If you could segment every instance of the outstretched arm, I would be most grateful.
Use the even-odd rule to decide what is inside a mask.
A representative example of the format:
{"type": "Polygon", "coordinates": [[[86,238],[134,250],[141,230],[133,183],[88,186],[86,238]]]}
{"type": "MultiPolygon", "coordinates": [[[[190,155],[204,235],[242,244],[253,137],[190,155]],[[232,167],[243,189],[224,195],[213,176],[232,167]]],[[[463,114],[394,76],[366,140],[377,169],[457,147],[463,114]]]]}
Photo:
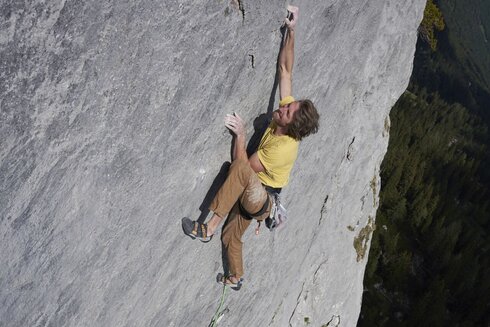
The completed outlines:
{"type": "Polygon", "coordinates": [[[298,19],[298,14],[299,10],[298,7],[288,6],[287,10],[291,13],[292,17],[286,18],[285,24],[287,29],[285,37],[284,43],[280,51],[279,58],[279,80],[280,98],[282,99],[288,96],[292,95],[292,74],[294,62],[294,29],[298,19]]]}

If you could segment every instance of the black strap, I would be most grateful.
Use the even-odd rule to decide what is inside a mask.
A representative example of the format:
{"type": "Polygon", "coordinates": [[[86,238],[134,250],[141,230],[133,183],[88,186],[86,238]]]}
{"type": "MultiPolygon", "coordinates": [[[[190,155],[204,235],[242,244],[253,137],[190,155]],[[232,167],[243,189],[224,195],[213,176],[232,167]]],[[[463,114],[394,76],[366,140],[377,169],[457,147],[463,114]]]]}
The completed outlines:
{"type": "Polygon", "coordinates": [[[240,201],[238,201],[239,209],[241,213],[244,218],[250,220],[256,217],[258,217],[265,213],[268,208],[270,202],[269,195],[268,195],[264,204],[262,208],[256,213],[252,214],[247,211],[241,204],[240,201]]]}
{"type": "Polygon", "coordinates": [[[273,195],[274,194],[280,194],[282,189],[283,188],[274,188],[270,186],[266,185],[263,184],[265,189],[266,189],[267,192],[273,195]]]}

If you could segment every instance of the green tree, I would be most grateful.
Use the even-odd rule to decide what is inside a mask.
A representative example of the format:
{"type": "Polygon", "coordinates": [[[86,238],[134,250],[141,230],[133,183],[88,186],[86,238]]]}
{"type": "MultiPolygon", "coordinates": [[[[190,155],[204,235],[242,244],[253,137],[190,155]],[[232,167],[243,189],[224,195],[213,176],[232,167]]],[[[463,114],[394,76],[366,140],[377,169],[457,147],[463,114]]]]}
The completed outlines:
{"type": "Polygon", "coordinates": [[[420,35],[430,46],[433,52],[437,49],[437,41],[434,29],[440,31],[444,30],[445,26],[443,16],[439,9],[432,0],[428,0],[425,7],[423,19],[420,25],[419,30],[420,35]]]}

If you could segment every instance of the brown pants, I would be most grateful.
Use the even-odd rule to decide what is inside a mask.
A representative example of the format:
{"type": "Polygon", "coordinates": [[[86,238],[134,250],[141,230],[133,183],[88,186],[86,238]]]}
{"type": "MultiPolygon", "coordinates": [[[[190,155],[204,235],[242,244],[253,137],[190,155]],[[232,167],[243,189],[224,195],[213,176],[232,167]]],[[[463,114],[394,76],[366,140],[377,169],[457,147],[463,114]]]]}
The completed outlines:
{"type": "MultiPolygon", "coordinates": [[[[225,249],[228,262],[230,275],[235,275],[238,279],[243,275],[242,244],[241,238],[245,231],[252,221],[242,216],[238,207],[238,200],[246,211],[253,214],[260,211],[269,195],[246,159],[237,159],[232,163],[226,180],[213,200],[209,209],[222,218],[229,214],[228,219],[224,227],[222,235],[222,242],[225,249]]],[[[269,215],[271,204],[263,214],[254,218],[259,221],[263,220],[269,215]]]]}

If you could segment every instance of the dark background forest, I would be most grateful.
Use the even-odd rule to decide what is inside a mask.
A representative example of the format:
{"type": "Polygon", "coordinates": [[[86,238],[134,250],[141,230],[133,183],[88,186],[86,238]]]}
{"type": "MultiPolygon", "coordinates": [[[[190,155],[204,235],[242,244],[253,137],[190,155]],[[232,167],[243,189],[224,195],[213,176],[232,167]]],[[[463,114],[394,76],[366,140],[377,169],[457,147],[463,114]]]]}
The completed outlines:
{"type": "Polygon", "coordinates": [[[388,150],[381,167],[382,186],[376,224],[365,274],[363,300],[358,326],[490,326],[490,244],[488,235],[490,216],[490,133],[490,0],[457,0],[435,1],[429,0],[420,26],[412,76],[408,89],[397,102],[390,114],[391,126],[388,150]]]}

